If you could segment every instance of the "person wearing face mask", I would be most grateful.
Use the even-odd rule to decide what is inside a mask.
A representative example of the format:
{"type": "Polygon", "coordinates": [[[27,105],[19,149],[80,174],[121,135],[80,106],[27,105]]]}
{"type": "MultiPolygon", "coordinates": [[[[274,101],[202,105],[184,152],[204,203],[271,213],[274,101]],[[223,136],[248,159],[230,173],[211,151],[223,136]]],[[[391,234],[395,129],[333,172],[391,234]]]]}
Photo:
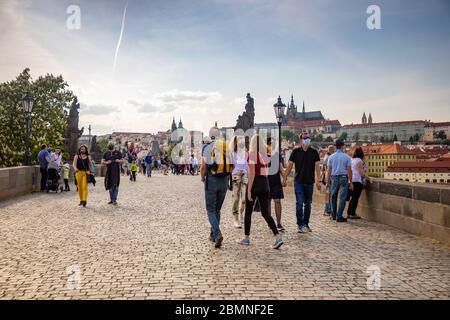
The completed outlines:
{"type": "Polygon", "coordinates": [[[301,146],[293,149],[289,159],[288,165],[283,177],[283,185],[285,185],[288,177],[295,163],[295,175],[294,186],[296,198],[296,214],[298,230],[299,233],[304,233],[312,231],[309,225],[313,192],[315,183],[318,190],[321,190],[320,175],[320,157],[318,151],[310,146],[311,140],[308,133],[301,133],[300,136],[301,146]]]}

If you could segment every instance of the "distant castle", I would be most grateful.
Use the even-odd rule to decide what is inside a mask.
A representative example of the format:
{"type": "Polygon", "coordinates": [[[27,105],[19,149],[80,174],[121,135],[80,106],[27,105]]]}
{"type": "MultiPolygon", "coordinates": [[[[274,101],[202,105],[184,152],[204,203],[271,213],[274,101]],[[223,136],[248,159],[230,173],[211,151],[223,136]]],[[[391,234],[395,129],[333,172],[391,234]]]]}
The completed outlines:
{"type": "Polygon", "coordinates": [[[310,111],[306,112],[305,107],[305,102],[303,101],[302,111],[298,113],[297,105],[295,104],[293,95],[291,95],[291,100],[287,107],[287,111],[285,117],[285,121],[286,123],[290,121],[308,121],[321,120],[325,120],[325,119],[321,111],[310,111]]]}

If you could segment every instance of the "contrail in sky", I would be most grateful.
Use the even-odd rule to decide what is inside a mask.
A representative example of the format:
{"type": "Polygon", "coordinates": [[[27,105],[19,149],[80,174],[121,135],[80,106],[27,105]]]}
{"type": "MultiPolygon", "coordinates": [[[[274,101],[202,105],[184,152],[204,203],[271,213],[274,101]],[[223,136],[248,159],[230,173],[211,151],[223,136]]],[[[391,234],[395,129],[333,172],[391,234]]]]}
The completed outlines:
{"type": "Polygon", "coordinates": [[[124,10],[122,18],[121,27],[121,29],[117,45],[115,52],[114,60],[113,65],[113,76],[116,70],[117,59],[121,43],[124,30],[125,26],[125,21],[128,4],[129,4],[130,0],[126,3],[124,10]]]}

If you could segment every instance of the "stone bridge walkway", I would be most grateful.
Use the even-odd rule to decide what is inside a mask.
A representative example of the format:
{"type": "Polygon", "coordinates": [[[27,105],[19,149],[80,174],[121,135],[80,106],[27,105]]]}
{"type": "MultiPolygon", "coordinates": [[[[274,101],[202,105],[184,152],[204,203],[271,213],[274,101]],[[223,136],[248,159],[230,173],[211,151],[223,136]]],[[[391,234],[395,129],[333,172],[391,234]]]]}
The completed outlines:
{"type": "Polygon", "coordinates": [[[338,225],[322,216],[322,205],[314,205],[311,226],[314,232],[307,234],[295,233],[294,195],[287,189],[284,203],[285,245],[278,251],[270,248],[272,240],[269,230],[259,214],[254,214],[251,246],[244,248],[236,243],[244,231],[233,228],[230,210],[231,194],[228,195],[222,213],[224,244],[221,250],[214,249],[207,239],[209,232],[200,177],[155,175],[149,180],[140,175],[136,184],[123,179],[119,196],[119,206],[113,207],[107,204],[107,195],[100,180],[95,188],[90,186],[87,209],[79,207],[75,191],[61,194],[33,194],[0,203],[0,299],[162,299],[166,298],[197,299],[263,299],[268,298],[291,299],[435,299],[450,298],[450,248],[381,224],[361,220],[338,225]],[[376,271],[380,272],[380,283],[376,277],[376,271]]]}

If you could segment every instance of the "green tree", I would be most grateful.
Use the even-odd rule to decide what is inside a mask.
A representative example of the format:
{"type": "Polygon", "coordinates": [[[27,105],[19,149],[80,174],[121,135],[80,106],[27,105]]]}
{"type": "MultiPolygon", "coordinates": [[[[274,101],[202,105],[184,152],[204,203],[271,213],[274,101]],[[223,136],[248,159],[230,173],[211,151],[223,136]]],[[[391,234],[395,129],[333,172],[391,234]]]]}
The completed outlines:
{"type": "Polygon", "coordinates": [[[314,141],[321,142],[323,141],[323,135],[321,134],[317,134],[319,135],[314,136],[314,141]]]}
{"type": "Polygon", "coordinates": [[[369,139],[367,135],[366,134],[363,138],[363,141],[367,142],[369,139]]]}
{"type": "Polygon", "coordinates": [[[100,148],[102,153],[104,153],[108,150],[108,146],[109,142],[107,139],[101,139],[97,141],[98,145],[100,148]]]}
{"type": "Polygon", "coordinates": [[[347,141],[348,136],[347,132],[342,132],[341,136],[338,138],[345,141],[346,139],[347,141]]]}
{"type": "Polygon", "coordinates": [[[331,136],[328,136],[325,140],[325,142],[333,142],[333,140],[331,136]]]}
{"type": "Polygon", "coordinates": [[[439,132],[433,132],[433,135],[435,139],[439,140],[443,141],[441,140],[446,140],[447,138],[446,134],[444,130],[440,130],[439,132]]]}
{"type": "Polygon", "coordinates": [[[359,132],[355,132],[355,134],[353,136],[353,140],[357,142],[359,141],[360,136],[359,132]]]}
{"type": "Polygon", "coordinates": [[[380,137],[380,142],[383,143],[387,142],[387,139],[383,136],[380,137]]]}
{"type": "Polygon", "coordinates": [[[288,141],[293,141],[293,142],[297,143],[299,142],[299,138],[298,135],[293,132],[289,130],[282,130],[281,134],[282,138],[288,141]]]}
{"type": "Polygon", "coordinates": [[[393,139],[393,141],[398,141],[398,138],[396,134],[394,134],[393,139]]]}
{"type": "Polygon", "coordinates": [[[25,115],[21,103],[24,95],[28,92],[32,94],[34,98],[34,103],[31,118],[30,132],[29,136],[31,156],[33,163],[38,163],[36,158],[42,144],[50,144],[54,147],[62,147],[64,132],[67,126],[67,110],[75,97],[71,91],[67,90],[68,85],[64,80],[62,76],[56,76],[49,74],[40,77],[32,81],[29,69],[25,69],[16,79],[11,81],[0,84],[0,123],[3,123],[0,127],[0,167],[20,165],[25,149],[25,115]]]}
{"type": "Polygon", "coordinates": [[[414,137],[414,139],[417,143],[420,139],[420,136],[417,132],[414,137]]]}

